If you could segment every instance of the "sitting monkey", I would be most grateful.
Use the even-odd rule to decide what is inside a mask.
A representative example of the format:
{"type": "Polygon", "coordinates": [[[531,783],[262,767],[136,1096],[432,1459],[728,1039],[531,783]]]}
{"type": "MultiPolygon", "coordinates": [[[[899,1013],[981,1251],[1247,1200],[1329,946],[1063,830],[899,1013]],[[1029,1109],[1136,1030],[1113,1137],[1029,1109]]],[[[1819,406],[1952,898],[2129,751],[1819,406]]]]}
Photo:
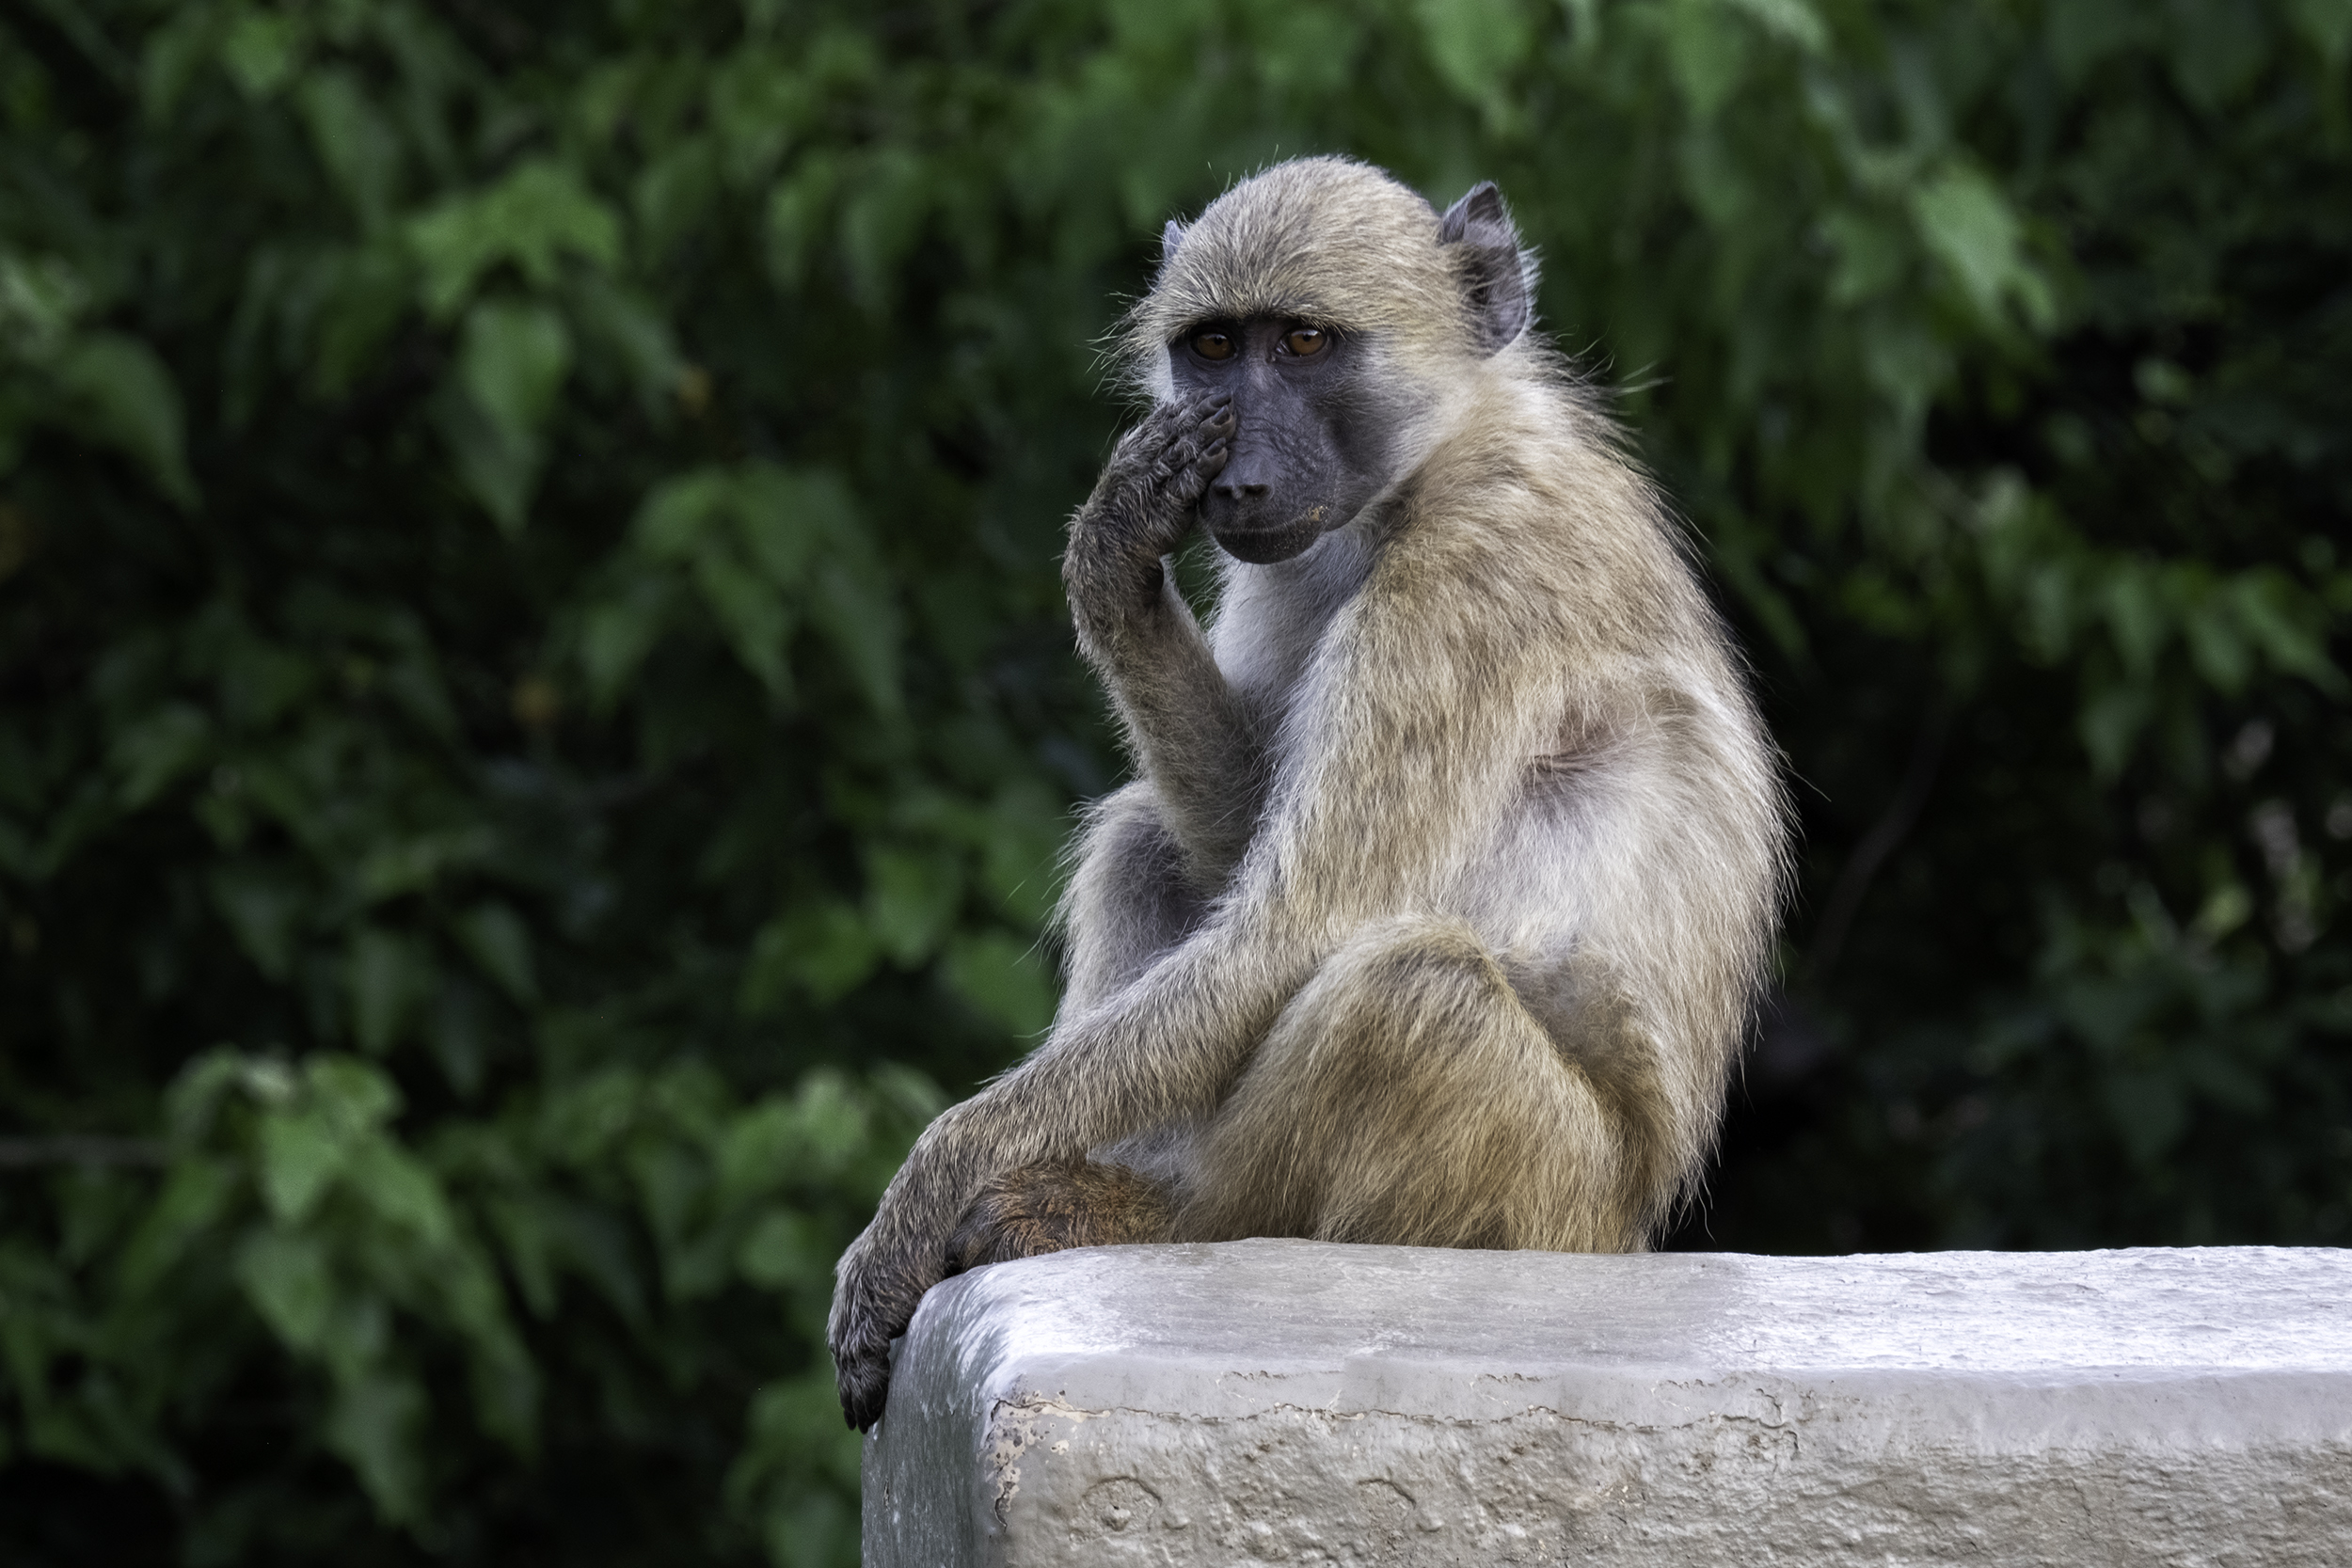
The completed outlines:
{"type": "Polygon", "coordinates": [[[890,1347],[928,1287],[959,1269],[1076,1244],[1273,1236],[1466,1247],[1626,1251],[1645,1246],[1707,1156],[1764,966],[1785,878],[1786,810],[1777,768],[1732,651],[1658,498],[1564,363],[1531,337],[1533,263],[1491,183],[1443,213],[1374,167],[1319,157],[1269,168],[1166,232],[1158,279],[1128,319],[1124,353],[1156,406],[1121,442],[1071,528],[1064,572],[1080,646],[1113,695],[1139,776],[1092,808],[1066,903],[1069,988],[1050,1037],[1017,1067],[930,1124],[839,1268],[830,1332],[846,1417],[863,1430],[883,1412],[890,1347]],[[1166,564],[1198,519],[1222,551],[1217,612],[1204,635],[1166,564]]]}

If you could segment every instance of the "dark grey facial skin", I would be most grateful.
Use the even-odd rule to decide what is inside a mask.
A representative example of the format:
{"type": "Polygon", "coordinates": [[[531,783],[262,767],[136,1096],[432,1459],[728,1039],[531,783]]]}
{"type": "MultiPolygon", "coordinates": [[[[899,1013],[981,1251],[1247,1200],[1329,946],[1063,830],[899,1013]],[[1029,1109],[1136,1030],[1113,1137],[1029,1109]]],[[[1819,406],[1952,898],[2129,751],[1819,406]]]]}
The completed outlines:
{"type": "MultiPolygon", "coordinates": [[[[1420,393],[1392,375],[1385,388],[1374,387],[1361,339],[1306,321],[1261,317],[1197,324],[1169,345],[1175,407],[1203,411],[1195,440],[1205,449],[1223,439],[1229,457],[1198,503],[1199,518],[1220,547],[1246,563],[1270,564],[1297,557],[1331,530],[1344,527],[1394,478],[1405,428],[1423,408],[1420,393]]],[[[1459,249],[1468,325],[1476,349],[1490,356],[1516,341],[1532,320],[1532,305],[1517,231],[1494,184],[1474,185],[1438,219],[1438,244],[1459,249]]],[[[1171,221],[1163,238],[1164,254],[1173,256],[1184,231],[1171,221]]]]}
{"type": "Polygon", "coordinates": [[[1404,410],[1366,387],[1360,343],[1345,335],[1295,321],[1259,317],[1246,322],[1200,324],[1169,346],[1177,404],[1190,404],[1211,397],[1231,400],[1215,434],[1227,434],[1228,460],[1199,503],[1200,521],[1221,548],[1247,563],[1268,564],[1293,559],[1327,532],[1350,522],[1391,478],[1397,428],[1404,410]]]}

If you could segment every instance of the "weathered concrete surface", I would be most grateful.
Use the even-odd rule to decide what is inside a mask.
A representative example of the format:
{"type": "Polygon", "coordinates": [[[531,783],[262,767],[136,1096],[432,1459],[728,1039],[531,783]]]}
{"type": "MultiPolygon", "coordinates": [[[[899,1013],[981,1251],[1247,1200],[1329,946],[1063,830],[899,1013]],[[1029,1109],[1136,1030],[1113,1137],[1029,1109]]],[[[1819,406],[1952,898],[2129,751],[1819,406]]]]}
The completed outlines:
{"type": "Polygon", "coordinates": [[[887,1414],[865,1449],[865,1561],[873,1568],[993,1564],[2352,1564],[2352,1251],[2257,1249],[1802,1258],[1467,1253],[1266,1242],[1076,1251],[986,1269],[931,1291],[899,1352],[887,1414]]]}

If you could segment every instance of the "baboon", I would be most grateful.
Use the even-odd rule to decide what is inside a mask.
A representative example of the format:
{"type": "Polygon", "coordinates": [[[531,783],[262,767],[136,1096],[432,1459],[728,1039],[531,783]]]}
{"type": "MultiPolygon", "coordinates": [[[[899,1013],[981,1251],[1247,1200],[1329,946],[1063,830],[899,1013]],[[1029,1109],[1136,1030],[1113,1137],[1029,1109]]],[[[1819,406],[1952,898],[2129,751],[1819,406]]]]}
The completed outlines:
{"type": "Polygon", "coordinates": [[[830,1332],[846,1417],[863,1430],[883,1412],[889,1351],[927,1288],[956,1269],[1078,1243],[1275,1236],[1465,1247],[1625,1251],[1645,1246],[1706,1158],[1759,982],[1785,879],[1786,809],[1778,770],[1735,656],[1658,497],[1569,366],[1530,335],[1534,265],[1493,184],[1482,183],[1443,214],[1377,168],[1316,157],[1268,168],[1165,234],[1157,280],[1126,320],[1121,355],[1155,406],[1120,442],[1070,529],[1064,573],[1080,647],[1112,695],[1138,776],[1090,809],[1064,906],[1068,990],[1050,1037],[1022,1063],[930,1125],[839,1268],[830,1332]],[[1173,583],[1168,559],[1198,521],[1219,548],[1217,609],[1205,634],[1173,583]]]}

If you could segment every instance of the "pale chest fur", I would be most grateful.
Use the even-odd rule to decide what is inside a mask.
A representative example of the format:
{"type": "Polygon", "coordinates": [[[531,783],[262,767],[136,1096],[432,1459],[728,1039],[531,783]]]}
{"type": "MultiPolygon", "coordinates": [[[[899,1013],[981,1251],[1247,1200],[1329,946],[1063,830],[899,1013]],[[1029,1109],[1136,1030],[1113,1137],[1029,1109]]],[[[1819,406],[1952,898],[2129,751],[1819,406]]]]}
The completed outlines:
{"type": "Polygon", "coordinates": [[[1375,561],[1360,524],[1331,534],[1297,560],[1273,566],[1249,566],[1224,561],[1217,607],[1208,632],[1210,646],[1224,677],[1248,708],[1262,735],[1271,739],[1290,709],[1308,669],[1339,611],[1361,590],[1375,561]]]}

